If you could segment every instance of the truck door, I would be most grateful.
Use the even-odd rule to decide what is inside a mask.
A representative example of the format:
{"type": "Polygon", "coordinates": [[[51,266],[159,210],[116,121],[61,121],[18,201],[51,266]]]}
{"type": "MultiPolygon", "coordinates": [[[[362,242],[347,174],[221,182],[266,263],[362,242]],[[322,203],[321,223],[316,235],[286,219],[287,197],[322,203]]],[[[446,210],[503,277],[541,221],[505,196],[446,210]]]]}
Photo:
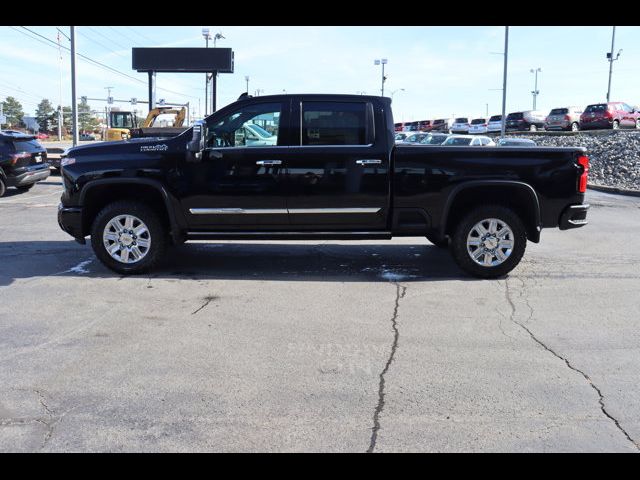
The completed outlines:
{"type": "Polygon", "coordinates": [[[286,207],[286,195],[283,184],[283,159],[288,147],[289,101],[256,101],[209,117],[207,124],[206,148],[199,163],[181,162],[182,207],[190,227],[203,230],[266,229],[280,229],[289,222],[286,207]],[[247,131],[258,132],[266,139],[259,143],[247,138],[247,131]]]}
{"type": "Polygon", "coordinates": [[[292,104],[292,143],[286,161],[287,205],[291,225],[303,230],[386,230],[390,196],[389,152],[392,146],[387,144],[387,126],[384,122],[382,107],[376,116],[373,104],[365,99],[361,101],[316,101],[303,99],[292,104]]]}

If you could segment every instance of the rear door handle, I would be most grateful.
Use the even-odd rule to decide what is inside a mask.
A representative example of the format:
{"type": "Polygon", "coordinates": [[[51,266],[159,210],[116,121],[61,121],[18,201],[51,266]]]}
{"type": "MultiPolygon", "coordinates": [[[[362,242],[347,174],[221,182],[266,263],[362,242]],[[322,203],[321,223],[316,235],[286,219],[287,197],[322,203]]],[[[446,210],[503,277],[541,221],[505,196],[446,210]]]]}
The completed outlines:
{"type": "Polygon", "coordinates": [[[382,163],[382,160],[378,159],[361,159],[363,160],[358,160],[355,162],[359,165],[364,165],[362,166],[371,165],[378,165],[382,163]]]}
{"type": "Polygon", "coordinates": [[[262,166],[274,166],[281,165],[283,161],[279,160],[259,160],[261,161],[257,161],[256,164],[262,166]]]}

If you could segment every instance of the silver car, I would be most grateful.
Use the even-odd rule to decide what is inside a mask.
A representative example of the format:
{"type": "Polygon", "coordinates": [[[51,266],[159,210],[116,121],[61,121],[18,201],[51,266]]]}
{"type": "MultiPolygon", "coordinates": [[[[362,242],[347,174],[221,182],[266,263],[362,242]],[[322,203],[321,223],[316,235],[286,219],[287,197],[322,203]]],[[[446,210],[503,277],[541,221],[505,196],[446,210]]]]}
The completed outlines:
{"type": "Polygon", "coordinates": [[[578,131],[580,128],[580,117],[584,110],[582,107],[571,106],[567,107],[557,108],[552,109],[546,119],[544,128],[547,130],[563,130],[578,131]]]}

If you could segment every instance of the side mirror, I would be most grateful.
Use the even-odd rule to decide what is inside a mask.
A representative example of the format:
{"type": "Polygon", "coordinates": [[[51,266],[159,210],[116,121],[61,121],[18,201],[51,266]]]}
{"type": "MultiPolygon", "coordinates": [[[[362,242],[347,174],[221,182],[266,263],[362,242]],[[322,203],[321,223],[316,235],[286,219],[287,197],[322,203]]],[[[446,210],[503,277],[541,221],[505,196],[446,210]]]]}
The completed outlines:
{"type": "Polygon", "coordinates": [[[186,148],[193,160],[191,161],[199,161],[202,156],[202,152],[205,147],[205,135],[206,123],[202,120],[198,120],[200,121],[195,122],[192,128],[193,128],[192,140],[187,143],[186,148]]]}

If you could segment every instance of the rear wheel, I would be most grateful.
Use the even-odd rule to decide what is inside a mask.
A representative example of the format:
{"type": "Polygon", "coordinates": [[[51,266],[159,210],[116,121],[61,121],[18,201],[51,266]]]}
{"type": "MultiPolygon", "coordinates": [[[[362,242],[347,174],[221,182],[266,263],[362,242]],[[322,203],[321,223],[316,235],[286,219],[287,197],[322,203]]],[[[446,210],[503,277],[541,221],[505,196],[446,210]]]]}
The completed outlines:
{"type": "Polygon", "coordinates": [[[637,120],[636,118],[635,127],[636,129],[640,129],[640,118],[638,118],[637,120]]]}
{"type": "Polygon", "coordinates": [[[579,124],[576,122],[575,122],[571,124],[571,131],[572,131],[576,132],[579,131],[579,124]]]}
{"type": "Polygon", "coordinates": [[[531,124],[533,125],[530,125],[529,130],[533,132],[537,131],[537,126],[535,124],[531,124]]]}
{"type": "Polygon", "coordinates": [[[6,190],[6,184],[3,178],[1,176],[0,178],[0,197],[1,197],[5,194],[6,190]]]}
{"type": "Polygon", "coordinates": [[[617,130],[619,129],[619,122],[618,120],[614,120],[612,125],[612,129],[617,130]]]}
{"type": "Polygon", "coordinates": [[[120,201],[108,205],[98,214],[93,223],[91,231],[91,244],[96,255],[105,266],[118,273],[125,274],[138,274],[147,272],[159,261],[165,249],[167,236],[158,213],[143,203],[132,201],[120,201]]]}
{"type": "Polygon", "coordinates": [[[499,205],[490,205],[476,208],[467,214],[457,225],[451,241],[451,250],[455,261],[461,269],[474,276],[482,278],[495,278],[504,276],[516,267],[524,254],[527,238],[523,222],[513,210],[499,205]]]}

